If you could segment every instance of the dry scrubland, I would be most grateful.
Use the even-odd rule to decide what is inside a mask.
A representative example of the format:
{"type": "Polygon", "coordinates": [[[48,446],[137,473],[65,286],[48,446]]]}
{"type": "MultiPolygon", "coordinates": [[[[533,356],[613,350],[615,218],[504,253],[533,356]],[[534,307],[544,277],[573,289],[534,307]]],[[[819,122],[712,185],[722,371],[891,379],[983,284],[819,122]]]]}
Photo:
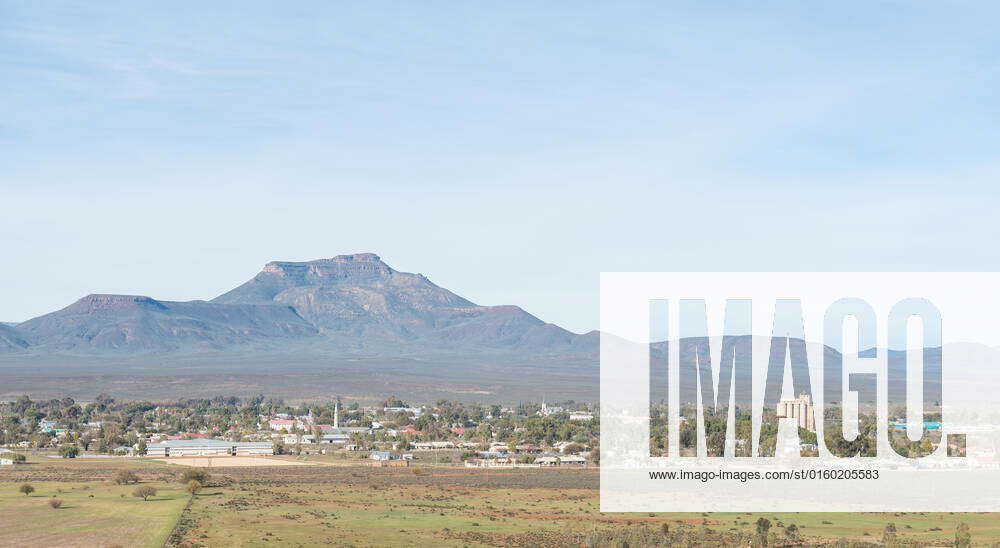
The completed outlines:
{"type": "Polygon", "coordinates": [[[210,469],[217,467],[261,467],[284,466],[304,466],[315,465],[315,463],[289,459],[262,457],[248,457],[239,456],[235,457],[186,457],[159,459],[155,459],[156,462],[175,465],[210,469]]]}
{"type": "Polygon", "coordinates": [[[276,460],[318,464],[314,466],[219,466],[221,459],[213,459],[213,480],[192,502],[175,478],[189,468],[147,459],[90,459],[58,460],[34,457],[28,465],[0,470],[0,533],[3,545],[120,546],[270,546],[309,546],[327,544],[346,546],[554,546],[581,545],[605,532],[641,527],[658,532],[665,524],[671,531],[686,530],[693,536],[738,531],[752,532],[759,517],[768,518],[778,534],[794,523],[810,545],[841,538],[878,543],[886,522],[894,522],[901,536],[923,545],[950,545],[960,521],[969,525],[975,545],[988,545],[1000,540],[1000,514],[602,514],[598,511],[597,470],[470,470],[455,467],[425,466],[396,469],[373,469],[333,458],[282,458],[276,460]],[[124,467],[136,471],[146,485],[158,488],[158,495],[147,502],[131,496],[135,486],[116,486],[111,478],[124,467]],[[37,489],[30,497],[19,493],[17,487],[27,481],[37,489]],[[65,501],[61,508],[53,509],[46,502],[54,495],[65,501]]]}

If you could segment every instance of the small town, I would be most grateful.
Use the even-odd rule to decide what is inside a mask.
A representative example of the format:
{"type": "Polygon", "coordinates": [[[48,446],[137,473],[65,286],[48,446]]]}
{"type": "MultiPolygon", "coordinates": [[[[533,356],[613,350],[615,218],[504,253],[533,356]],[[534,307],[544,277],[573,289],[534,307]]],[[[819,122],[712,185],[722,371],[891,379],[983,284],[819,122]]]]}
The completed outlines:
{"type": "Polygon", "coordinates": [[[321,403],[295,406],[261,396],[251,398],[221,397],[205,400],[181,400],[173,403],[123,402],[103,395],[90,402],[77,402],[70,398],[35,401],[26,396],[0,404],[0,464],[13,465],[24,458],[23,452],[66,458],[104,456],[157,458],[337,454],[345,458],[368,459],[372,466],[408,466],[411,461],[481,467],[584,467],[597,460],[598,420],[592,406],[573,402],[521,404],[515,407],[471,405],[442,400],[432,405],[412,405],[392,395],[376,406],[344,405],[337,398],[321,403]]]}
{"type": "MultiPolygon", "coordinates": [[[[901,513],[896,515],[781,512],[733,513],[604,513],[599,508],[599,411],[596,405],[572,401],[523,402],[516,405],[477,404],[440,400],[427,405],[393,396],[361,402],[335,396],[317,402],[293,403],[263,396],[158,401],[122,401],[103,394],[90,401],[20,397],[0,403],[0,501],[19,519],[7,523],[12,534],[41,546],[112,515],[138,545],[184,547],[228,545],[271,545],[600,546],[946,546],[969,546],[970,539],[995,536],[996,514],[901,513]]],[[[116,546],[114,533],[98,528],[81,533],[82,545],[116,546]]],[[[782,400],[776,414],[796,420],[805,436],[802,415],[806,404],[782,400]]],[[[652,450],[665,438],[664,410],[656,407],[650,441],[652,450]]],[[[691,430],[691,421],[681,421],[681,437],[691,430]]]]}

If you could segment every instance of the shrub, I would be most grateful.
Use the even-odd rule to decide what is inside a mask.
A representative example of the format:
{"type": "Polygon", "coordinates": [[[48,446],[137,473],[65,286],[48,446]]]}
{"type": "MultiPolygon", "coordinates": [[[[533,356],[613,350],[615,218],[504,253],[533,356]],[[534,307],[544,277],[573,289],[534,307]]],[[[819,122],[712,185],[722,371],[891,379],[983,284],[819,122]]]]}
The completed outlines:
{"type": "Polygon", "coordinates": [[[28,484],[22,484],[19,488],[19,492],[23,493],[24,495],[28,496],[35,491],[35,489],[32,485],[28,484]]]}
{"type": "Polygon", "coordinates": [[[192,481],[196,481],[202,485],[207,485],[210,478],[210,476],[208,472],[202,469],[196,468],[191,468],[184,472],[181,477],[181,483],[187,484],[192,481]]]}
{"type": "Polygon", "coordinates": [[[15,464],[20,463],[24,463],[26,460],[26,455],[9,452],[4,453],[0,453],[0,459],[8,459],[12,460],[15,464]]]}
{"type": "Polygon", "coordinates": [[[53,508],[53,509],[57,509],[61,507],[63,503],[63,500],[58,498],[50,498],[48,501],[49,506],[53,508]]]}
{"type": "Polygon", "coordinates": [[[573,442],[567,445],[562,450],[564,454],[576,454],[586,450],[586,447],[582,444],[573,442]]]}
{"type": "Polygon", "coordinates": [[[960,523],[957,527],[955,537],[954,546],[957,548],[969,548],[972,544],[969,526],[965,523],[960,523]]]}
{"type": "Polygon", "coordinates": [[[140,486],[133,491],[132,495],[137,498],[142,498],[145,502],[151,497],[156,496],[157,492],[155,488],[148,486],[140,486]]]}
{"type": "Polygon", "coordinates": [[[897,530],[894,524],[890,522],[886,524],[883,532],[882,543],[886,548],[896,548],[898,544],[897,530]]]}
{"type": "Polygon", "coordinates": [[[115,474],[114,478],[114,482],[119,485],[126,485],[130,483],[137,483],[141,480],[136,473],[130,470],[120,470],[115,474]]]}
{"type": "Polygon", "coordinates": [[[202,484],[196,480],[192,480],[188,482],[185,488],[186,491],[192,495],[197,494],[202,488],[202,484]]]}
{"type": "Polygon", "coordinates": [[[761,516],[756,523],[756,534],[753,540],[753,545],[756,546],[766,547],[770,544],[768,536],[768,533],[771,526],[771,522],[761,516]]]}

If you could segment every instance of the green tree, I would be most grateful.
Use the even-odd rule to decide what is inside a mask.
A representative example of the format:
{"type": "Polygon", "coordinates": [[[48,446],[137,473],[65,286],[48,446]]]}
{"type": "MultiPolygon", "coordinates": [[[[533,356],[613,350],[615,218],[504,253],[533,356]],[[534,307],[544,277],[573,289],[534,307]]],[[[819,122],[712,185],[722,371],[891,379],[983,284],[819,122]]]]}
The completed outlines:
{"type": "Polygon", "coordinates": [[[384,403],[384,407],[405,407],[408,405],[396,396],[394,395],[388,398],[384,403]]]}
{"type": "Polygon", "coordinates": [[[19,488],[18,490],[26,496],[28,496],[35,491],[35,489],[32,485],[28,484],[22,484],[19,488]]]}
{"type": "Polygon", "coordinates": [[[196,480],[191,480],[186,484],[185,490],[192,495],[198,494],[202,488],[202,484],[196,480]]]}
{"type": "Polygon", "coordinates": [[[138,444],[138,447],[136,453],[139,455],[146,455],[148,450],[147,444],[145,440],[140,440],[138,444]]]}
{"type": "Polygon", "coordinates": [[[75,458],[78,456],[80,451],[78,446],[74,444],[68,444],[60,446],[59,451],[59,455],[63,458],[75,458]]]}
{"type": "Polygon", "coordinates": [[[350,439],[351,443],[355,445],[359,450],[364,450],[367,445],[367,436],[360,432],[352,432],[350,435],[350,439]]]}

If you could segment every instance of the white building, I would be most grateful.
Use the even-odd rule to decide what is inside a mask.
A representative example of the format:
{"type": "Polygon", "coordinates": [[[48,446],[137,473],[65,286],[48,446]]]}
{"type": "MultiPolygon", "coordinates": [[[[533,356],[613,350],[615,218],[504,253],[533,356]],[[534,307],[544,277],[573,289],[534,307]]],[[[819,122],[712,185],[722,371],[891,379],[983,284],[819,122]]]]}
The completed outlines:
{"type": "Polygon", "coordinates": [[[274,455],[273,442],[233,442],[221,440],[205,439],[194,439],[192,440],[171,440],[153,444],[147,445],[147,456],[156,457],[212,456],[274,455]]]}
{"type": "Polygon", "coordinates": [[[541,416],[547,416],[558,413],[562,413],[564,411],[562,407],[556,406],[548,406],[543,399],[540,410],[537,414],[541,416]]]}
{"type": "Polygon", "coordinates": [[[383,410],[384,413],[405,413],[411,417],[415,418],[419,416],[423,413],[423,408],[409,407],[384,407],[383,410]]]}
{"type": "Polygon", "coordinates": [[[798,426],[815,433],[815,420],[814,409],[810,395],[804,394],[795,399],[787,400],[781,400],[777,406],[777,417],[791,418],[795,419],[798,426]]]}
{"type": "Polygon", "coordinates": [[[433,450],[454,449],[455,447],[454,443],[447,441],[430,441],[426,442],[415,442],[411,445],[414,449],[423,450],[433,450]]]}

